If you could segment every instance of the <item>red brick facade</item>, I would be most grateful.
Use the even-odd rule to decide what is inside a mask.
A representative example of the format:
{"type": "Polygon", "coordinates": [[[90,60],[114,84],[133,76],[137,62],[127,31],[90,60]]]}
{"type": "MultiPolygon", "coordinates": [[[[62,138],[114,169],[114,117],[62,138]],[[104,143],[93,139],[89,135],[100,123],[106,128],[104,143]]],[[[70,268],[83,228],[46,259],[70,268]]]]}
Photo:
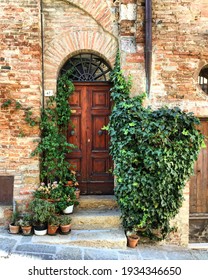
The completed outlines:
{"type": "MultiPolygon", "coordinates": [[[[146,83],[145,78],[145,0],[29,0],[1,0],[0,5],[0,100],[0,105],[9,99],[21,102],[26,107],[31,107],[35,116],[39,116],[43,97],[42,90],[52,90],[55,94],[57,77],[62,66],[72,56],[80,52],[92,52],[102,57],[113,67],[118,46],[121,53],[121,64],[126,74],[131,74],[133,78],[132,96],[144,92],[146,83]],[[41,2],[42,4],[42,21],[43,25],[41,29],[41,2]]],[[[146,103],[154,107],[158,107],[162,105],[179,106],[185,110],[194,112],[199,117],[208,117],[208,95],[203,92],[198,84],[198,76],[202,67],[208,63],[208,54],[207,50],[208,30],[207,26],[208,14],[208,4],[206,0],[182,0],[178,1],[168,0],[154,0],[152,4],[152,65],[150,93],[146,103]]],[[[24,120],[24,111],[16,110],[14,104],[5,109],[0,108],[0,176],[14,176],[14,200],[23,207],[30,196],[30,191],[35,188],[39,180],[39,161],[35,158],[31,158],[30,154],[35,146],[34,140],[39,137],[38,127],[30,128],[24,120]]],[[[187,244],[188,236],[188,190],[186,190],[186,202],[183,208],[183,220],[179,227],[186,228],[177,242],[187,244]]],[[[6,208],[0,206],[0,221],[4,219],[6,208]]]]}

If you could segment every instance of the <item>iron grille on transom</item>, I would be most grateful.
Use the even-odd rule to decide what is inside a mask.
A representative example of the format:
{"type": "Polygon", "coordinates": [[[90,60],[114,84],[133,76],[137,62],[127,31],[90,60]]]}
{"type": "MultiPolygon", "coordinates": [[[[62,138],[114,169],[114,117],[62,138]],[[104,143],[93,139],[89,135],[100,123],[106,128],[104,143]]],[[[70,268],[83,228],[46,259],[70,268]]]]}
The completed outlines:
{"type": "Polygon", "coordinates": [[[62,68],[61,73],[62,74],[66,72],[67,70],[71,70],[71,74],[69,77],[70,80],[84,82],[82,81],[89,82],[96,82],[109,81],[110,79],[110,75],[109,75],[111,70],[109,65],[105,62],[105,60],[98,56],[94,54],[86,53],[81,53],[79,54],[74,56],[67,61],[62,68]]]}

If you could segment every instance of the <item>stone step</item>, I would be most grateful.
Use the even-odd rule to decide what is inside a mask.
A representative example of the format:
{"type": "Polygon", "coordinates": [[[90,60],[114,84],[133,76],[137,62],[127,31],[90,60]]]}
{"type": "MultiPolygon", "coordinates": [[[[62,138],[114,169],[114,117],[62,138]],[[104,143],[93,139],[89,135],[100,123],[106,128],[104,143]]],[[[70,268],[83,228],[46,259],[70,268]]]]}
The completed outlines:
{"type": "Polygon", "coordinates": [[[41,236],[37,236],[33,235],[32,237],[32,241],[33,243],[56,244],[64,245],[81,246],[85,247],[104,248],[109,248],[126,249],[127,243],[126,237],[124,232],[123,229],[113,229],[91,230],[74,230],[73,227],[71,231],[69,234],[65,235],[58,234],[54,236],[47,236],[49,235],[41,236]]]}
{"type": "Polygon", "coordinates": [[[81,195],[78,201],[79,201],[79,205],[76,207],[79,209],[113,209],[118,208],[118,207],[115,196],[113,195],[81,195]]]}
{"type": "Polygon", "coordinates": [[[97,210],[93,209],[75,209],[75,211],[71,215],[73,227],[73,229],[89,230],[94,229],[92,230],[98,229],[102,229],[121,228],[122,226],[120,217],[121,215],[120,211],[117,209],[106,210],[106,209],[97,210]]]}
{"type": "Polygon", "coordinates": [[[72,219],[72,229],[70,234],[66,235],[57,234],[56,236],[50,236],[50,239],[46,236],[33,236],[33,242],[41,243],[64,244],[69,245],[89,247],[104,248],[115,248],[126,249],[126,238],[122,223],[120,218],[121,214],[114,196],[112,195],[81,195],[79,199],[79,205],[75,207],[73,213],[69,214],[72,219]]]}

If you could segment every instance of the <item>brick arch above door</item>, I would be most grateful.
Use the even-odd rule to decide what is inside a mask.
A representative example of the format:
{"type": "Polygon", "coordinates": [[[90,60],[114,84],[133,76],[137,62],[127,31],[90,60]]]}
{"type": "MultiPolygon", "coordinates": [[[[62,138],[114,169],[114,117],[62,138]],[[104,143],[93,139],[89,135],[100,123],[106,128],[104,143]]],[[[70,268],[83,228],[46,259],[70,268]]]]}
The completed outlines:
{"type": "Polygon", "coordinates": [[[90,16],[94,18],[99,25],[103,27],[106,31],[111,32],[113,31],[112,26],[110,23],[112,22],[112,14],[109,6],[106,1],[100,0],[87,0],[89,1],[83,0],[65,0],[68,2],[83,10],[89,14],[90,14],[90,16]]]}
{"type": "Polygon", "coordinates": [[[52,40],[46,49],[44,53],[44,78],[45,90],[49,89],[56,90],[56,83],[59,71],[64,63],[72,56],[76,53],[83,52],[93,52],[99,55],[105,59],[109,63],[112,68],[114,64],[118,47],[118,43],[116,38],[112,35],[106,32],[92,31],[76,31],[72,32],[67,32],[58,36],[52,40]]]}

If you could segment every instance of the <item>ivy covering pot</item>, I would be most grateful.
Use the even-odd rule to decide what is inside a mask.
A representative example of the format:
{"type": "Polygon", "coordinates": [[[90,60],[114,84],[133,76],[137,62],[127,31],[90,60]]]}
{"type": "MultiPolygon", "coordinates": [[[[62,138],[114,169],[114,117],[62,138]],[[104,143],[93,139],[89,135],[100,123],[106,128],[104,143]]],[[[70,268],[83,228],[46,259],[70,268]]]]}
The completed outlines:
{"type": "Polygon", "coordinates": [[[197,128],[200,122],[192,113],[187,113],[182,111],[178,108],[171,108],[165,107],[155,110],[143,107],[144,94],[130,98],[131,79],[126,80],[120,67],[120,59],[118,54],[114,69],[111,74],[111,81],[114,85],[111,89],[111,95],[114,105],[108,126],[106,127],[110,136],[110,153],[115,164],[114,173],[116,177],[116,184],[115,193],[122,216],[123,225],[126,230],[136,230],[140,228],[146,228],[142,234],[148,236],[152,239],[164,239],[171,230],[170,220],[176,216],[184,200],[183,195],[183,189],[191,174],[193,174],[193,167],[199,152],[204,144],[204,137],[197,128]]]}

